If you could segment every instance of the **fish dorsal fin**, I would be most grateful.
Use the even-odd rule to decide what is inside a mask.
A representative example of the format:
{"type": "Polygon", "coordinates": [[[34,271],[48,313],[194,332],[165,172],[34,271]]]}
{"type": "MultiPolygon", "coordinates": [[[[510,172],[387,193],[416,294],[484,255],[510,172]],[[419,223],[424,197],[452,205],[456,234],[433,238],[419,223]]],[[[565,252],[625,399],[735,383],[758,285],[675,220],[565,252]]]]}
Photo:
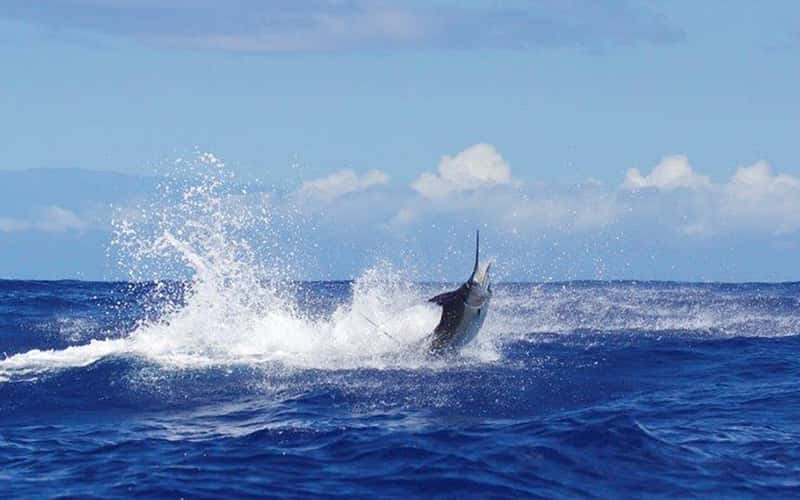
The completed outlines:
{"type": "Polygon", "coordinates": [[[471,282],[474,278],[477,272],[479,263],[479,230],[476,230],[476,243],[475,258],[474,267],[471,275],[468,281],[469,282],[471,282]]]}

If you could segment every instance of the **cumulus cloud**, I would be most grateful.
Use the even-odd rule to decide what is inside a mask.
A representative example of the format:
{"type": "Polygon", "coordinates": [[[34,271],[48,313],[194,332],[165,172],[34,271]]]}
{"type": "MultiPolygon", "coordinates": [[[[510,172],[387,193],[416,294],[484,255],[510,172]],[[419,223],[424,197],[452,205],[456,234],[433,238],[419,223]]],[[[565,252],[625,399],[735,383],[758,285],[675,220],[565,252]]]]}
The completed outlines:
{"type": "Polygon", "coordinates": [[[767,228],[777,234],[789,233],[800,229],[800,179],[790,175],[773,173],[771,167],[767,162],[762,161],[746,167],[740,167],[723,189],[723,197],[722,210],[729,223],[748,224],[754,227],[767,228]]]}
{"type": "Polygon", "coordinates": [[[25,230],[29,228],[29,223],[23,220],[7,217],[0,217],[0,232],[13,232],[25,230]]]}
{"type": "Polygon", "coordinates": [[[760,202],[777,199],[783,200],[795,197],[800,191],[800,179],[786,174],[773,174],[771,167],[766,161],[760,161],[751,166],[738,168],[727,187],[728,192],[737,199],[749,202],[760,202]]]}
{"type": "Polygon", "coordinates": [[[88,224],[73,212],[69,210],[56,206],[50,206],[43,210],[40,218],[35,224],[36,228],[46,232],[64,232],[72,230],[79,231],[83,231],[88,228],[88,224]]]}
{"type": "Polygon", "coordinates": [[[423,173],[412,185],[413,189],[423,196],[430,199],[442,199],[455,192],[473,191],[485,187],[516,184],[511,175],[511,168],[493,146],[489,144],[481,143],[469,147],[453,157],[445,156],[440,160],[436,173],[423,173]]]}
{"type": "Polygon", "coordinates": [[[534,47],[576,47],[593,49],[649,43],[653,44],[672,43],[685,38],[681,30],[667,23],[664,17],[644,6],[625,1],[603,2],[584,0],[528,2],[514,6],[491,5],[461,5],[457,3],[420,4],[395,0],[294,0],[287,2],[252,0],[232,0],[224,2],[208,0],[61,0],[48,3],[47,8],[29,0],[4,0],[0,6],[0,17],[45,27],[64,38],[75,32],[131,37],[155,44],[254,52],[314,51],[413,48],[475,49],[480,48],[523,49],[534,47]]]}
{"type": "Polygon", "coordinates": [[[519,234],[545,228],[562,232],[580,232],[601,229],[617,222],[622,214],[622,208],[613,194],[600,190],[582,187],[581,189],[559,192],[551,188],[546,193],[542,190],[532,194],[526,194],[512,204],[511,209],[504,214],[503,225],[514,233],[519,234]]]}
{"type": "Polygon", "coordinates": [[[724,234],[786,234],[800,230],[800,179],[791,175],[773,172],[769,164],[762,161],[749,166],[739,167],[727,181],[715,184],[710,178],[695,171],[684,156],[666,157],[649,175],[643,176],[636,168],[629,171],[622,186],[623,191],[642,191],[638,197],[624,199],[631,218],[639,223],[674,231],[690,237],[705,237],[724,234]]]}
{"type": "Polygon", "coordinates": [[[667,156],[647,175],[642,175],[638,168],[633,168],[628,170],[623,186],[627,190],[637,190],[651,188],[667,191],[682,188],[695,189],[709,187],[711,183],[708,177],[696,173],[690,164],[687,157],[682,155],[667,156]]]}
{"type": "Polygon", "coordinates": [[[88,223],[71,211],[58,206],[50,206],[41,210],[37,217],[30,219],[4,217],[0,217],[0,232],[39,231],[51,233],[61,233],[69,231],[76,231],[80,232],[84,231],[89,227],[88,223]]]}
{"type": "Polygon", "coordinates": [[[366,190],[372,187],[388,183],[389,177],[383,172],[379,170],[370,170],[361,175],[350,169],[343,169],[321,178],[303,182],[300,191],[301,194],[318,198],[323,200],[330,201],[347,194],[366,190]]]}
{"type": "Polygon", "coordinates": [[[693,167],[684,155],[667,156],[646,175],[635,169],[629,171],[619,188],[610,188],[594,181],[571,187],[534,183],[524,186],[514,180],[510,168],[492,146],[481,143],[452,157],[444,156],[436,173],[424,173],[411,186],[426,202],[411,200],[395,210],[386,227],[405,229],[426,224],[441,224],[445,220],[480,220],[515,234],[534,235],[542,231],[565,233],[584,233],[612,228],[650,234],[671,234],[682,237],[706,239],[718,235],[790,234],[800,232],[800,178],[776,172],[765,162],[738,168],[728,181],[716,183],[693,167]],[[487,188],[494,188],[490,196],[481,191],[487,188]]]}
{"type": "Polygon", "coordinates": [[[447,225],[446,221],[469,221],[486,224],[496,229],[517,235],[531,236],[541,232],[580,233],[604,228],[616,222],[624,214],[615,191],[606,189],[600,182],[588,181],[580,185],[568,187],[544,183],[523,184],[514,178],[510,168],[493,146],[486,144],[476,144],[453,156],[443,156],[436,173],[423,173],[411,186],[419,197],[407,199],[404,205],[395,211],[385,227],[405,231],[412,227],[447,225]]]}

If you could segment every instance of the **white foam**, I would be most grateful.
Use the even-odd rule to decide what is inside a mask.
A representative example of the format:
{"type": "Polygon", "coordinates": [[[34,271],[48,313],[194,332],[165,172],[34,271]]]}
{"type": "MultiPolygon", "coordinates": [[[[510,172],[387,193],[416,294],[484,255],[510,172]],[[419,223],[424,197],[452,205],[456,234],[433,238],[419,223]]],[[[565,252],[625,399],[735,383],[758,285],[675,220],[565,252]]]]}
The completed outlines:
{"type": "MultiPolygon", "coordinates": [[[[170,368],[190,368],[223,365],[257,365],[323,369],[420,367],[438,365],[424,357],[417,344],[435,325],[441,311],[426,302],[417,287],[403,274],[382,263],[366,271],[353,284],[351,300],[342,301],[329,316],[315,317],[302,309],[294,299],[290,267],[281,255],[267,261],[254,257],[257,253],[244,234],[270,235],[271,216],[262,217],[265,207],[231,203],[221,191],[226,177],[216,159],[203,157],[204,167],[201,185],[187,187],[174,202],[165,201],[122,212],[116,223],[115,245],[126,255],[119,262],[127,267],[133,281],[145,273],[188,268],[193,275],[183,304],[177,306],[163,300],[162,287],[155,287],[153,306],[157,320],[144,321],[124,338],[91,340],[88,344],[57,350],[33,350],[0,360],[0,379],[72,367],[84,367],[108,356],[133,356],[170,368]]],[[[479,350],[472,353],[477,360],[493,358],[479,350]]],[[[267,242],[266,246],[286,249],[286,245],[267,242]]]]}
{"type": "Polygon", "coordinates": [[[277,363],[287,367],[325,369],[417,367],[431,363],[412,347],[435,326],[439,313],[437,308],[428,306],[408,288],[369,279],[378,272],[371,270],[354,285],[353,299],[341,305],[328,317],[313,319],[300,312],[296,304],[286,302],[261,290],[253,293],[262,297],[262,301],[240,300],[239,290],[218,287],[213,283],[197,281],[185,306],[168,312],[157,321],[143,323],[125,338],[91,340],[88,344],[57,350],[33,350],[11,356],[0,362],[0,378],[27,376],[46,371],[86,366],[109,356],[135,356],[168,368],[179,369],[226,365],[273,366],[277,363]],[[379,330],[370,321],[387,324],[379,330]],[[375,318],[369,321],[364,316],[375,318]]]}
{"type": "Polygon", "coordinates": [[[754,336],[774,337],[796,335],[800,330],[800,310],[783,309],[777,310],[768,306],[758,306],[758,299],[766,299],[763,291],[753,292],[756,296],[748,296],[745,292],[732,295],[716,289],[699,285],[678,285],[618,283],[597,285],[534,286],[517,288],[498,288],[493,299],[493,322],[481,336],[507,338],[525,336],[529,338],[543,333],[569,334],[580,331],[622,332],[656,334],[663,334],[680,332],[717,337],[754,336]]]}
{"type": "Polygon", "coordinates": [[[11,356],[0,362],[0,381],[7,380],[13,376],[18,377],[29,376],[47,371],[68,368],[88,366],[105,357],[124,353],[129,351],[129,339],[106,339],[104,340],[92,340],[89,344],[69,347],[61,350],[43,350],[35,349],[19,354],[11,356]]]}

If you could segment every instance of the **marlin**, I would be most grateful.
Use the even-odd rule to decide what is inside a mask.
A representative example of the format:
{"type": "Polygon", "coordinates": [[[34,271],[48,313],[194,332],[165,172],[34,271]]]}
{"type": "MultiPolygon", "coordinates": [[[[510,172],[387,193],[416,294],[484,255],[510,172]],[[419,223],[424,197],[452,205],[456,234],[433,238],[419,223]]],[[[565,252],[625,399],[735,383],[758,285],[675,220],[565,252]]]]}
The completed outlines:
{"type": "Polygon", "coordinates": [[[476,239],[475,262],[471,276],[457,289],[437,295],[428,301],[443,307],[440,321],[434,330],[429,336],[430,342],[428,349],[431,354],[440,355],[455,353],[474,339],[482,326],[488,311],[492,290],[489,274],[491,262],[479,263],[479,231],[476,231],[476,239]]]}

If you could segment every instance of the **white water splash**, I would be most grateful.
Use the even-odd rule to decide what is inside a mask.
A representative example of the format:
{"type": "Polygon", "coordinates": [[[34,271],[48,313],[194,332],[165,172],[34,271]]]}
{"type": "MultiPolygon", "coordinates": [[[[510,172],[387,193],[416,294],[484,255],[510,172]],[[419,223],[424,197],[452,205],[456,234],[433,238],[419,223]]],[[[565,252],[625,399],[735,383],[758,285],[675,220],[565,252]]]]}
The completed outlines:
{"type": "MultiPolygon", "coordinates": [[[[295,219],[271,209],[267,197],[247,194],[246,190],[233,191],[234,179],[219,160],[207,154],[182,167],[198,182],[186,184],[183,178],[174,178],[161,186],[161,197],[152,204],[120,210],[114,222],[118,262],[134,282],[159,277],[190,276],[183,304],[169,302],[163,283],[154,289],[150,316],[157,319],[143,321],[124,338],[90,340],[88,344],[57,350],[31,350],[0,361],[0,380],[57,369],[86,366],[109,356],[133,356],[171,368],[190,368],[229,365],[326,369],[373,368],[407,368],[444,366],[424,356],[418,342],[435,326],[441,311],[428,303],[411,280],[385,263],[365,271],[353,284],[351,301],[339,305],[329,316],[315,317],[300,308],[294,298],[292,249],[298,242],[277,241],[276,223],[296,224],[295,219]]],[[[493,349],[472,349],[472,359],[496,359],[493,349]]]]}

